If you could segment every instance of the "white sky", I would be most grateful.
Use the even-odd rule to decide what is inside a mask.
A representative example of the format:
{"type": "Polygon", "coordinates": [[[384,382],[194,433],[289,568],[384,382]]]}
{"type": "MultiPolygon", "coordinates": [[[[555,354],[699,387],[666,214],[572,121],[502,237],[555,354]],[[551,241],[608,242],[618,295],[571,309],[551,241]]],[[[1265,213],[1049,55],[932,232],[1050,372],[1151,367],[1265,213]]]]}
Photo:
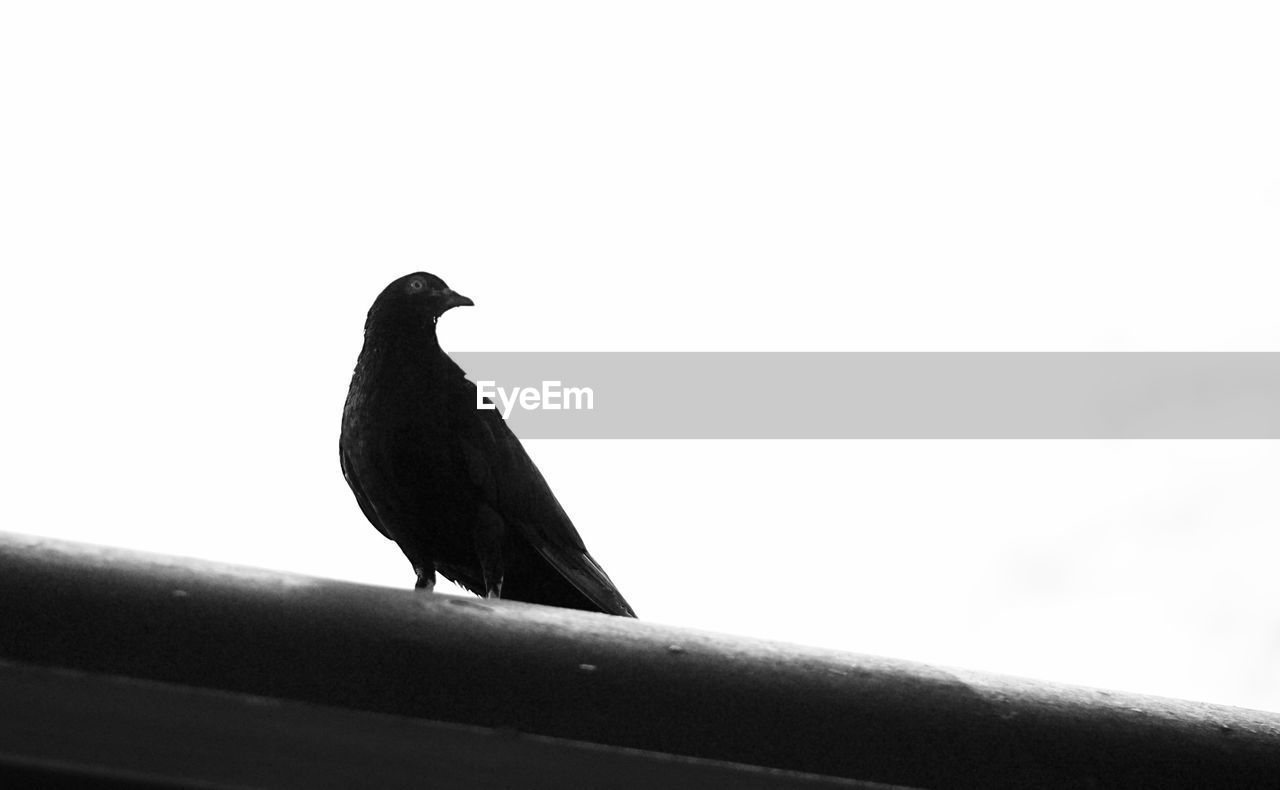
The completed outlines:
{"type": "MultiPolygon", "coordinates": [[[[471,350],[1280,350],[1275,278],[1280,250],[1280,11],[1271,3],[699,3],[7,3],[0,7],[0,329],[6,349],[3,528],[402,587],[413,583],[408,562],[364,521],[337,468],[338,422],[368,303],[392,277],[426,268],[478,302],[441,323],[446,348],[471,350]]],[[[1280,710],[1280,574],[1276,574],[1280,444],[1257,442],[536,442],[528,446],[596,555],[645,619],[1026,676],[1280,710]]],[[[733,393],[689,392],[689,409],[710,408],[733,393]]]]}

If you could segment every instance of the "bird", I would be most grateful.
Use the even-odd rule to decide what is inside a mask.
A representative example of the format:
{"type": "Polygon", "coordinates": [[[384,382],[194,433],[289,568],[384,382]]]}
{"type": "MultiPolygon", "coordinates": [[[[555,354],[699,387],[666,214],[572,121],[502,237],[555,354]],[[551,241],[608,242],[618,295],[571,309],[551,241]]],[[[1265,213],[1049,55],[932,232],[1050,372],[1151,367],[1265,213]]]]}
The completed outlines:
{"type": "Polygon", "coordinates": [[[363,340],[343,410],[339,447],[341,470],[364,515],[383,536],[396,542],[415,570],[417,590],[434,590],[437,573],[476,595],[634,617],[635,613],[587,547],[537,467],[497,410],[478,408],[476,386],[440,346],[435,327],[444,313],[456,307],[475,305],[432,273],[417,272],[395,279],[378,295],[367,315],[363,340]]]}

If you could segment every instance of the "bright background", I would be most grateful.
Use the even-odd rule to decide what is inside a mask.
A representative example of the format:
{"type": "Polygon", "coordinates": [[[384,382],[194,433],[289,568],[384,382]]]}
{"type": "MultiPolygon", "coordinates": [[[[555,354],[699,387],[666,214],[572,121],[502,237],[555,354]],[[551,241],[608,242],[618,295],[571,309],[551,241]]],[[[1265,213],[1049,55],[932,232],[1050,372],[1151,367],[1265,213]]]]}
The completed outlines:
{"type": "MultiPolygon", "coordinates": [[[[337,468],[338,422],[368,303],[392,277],[426,268],[478,302],[441,323],[444,346],[461,350],[1280,350],[1275,271],[1280,260],[1280,12],[1272,3],[629,3],[6,3],[0,7],[0,317],[5,363],[3,528],[408,588],[409,564],[364,521],[337,468]]],[[[645,619],[1026,676],[1280,710],[1280,445],[1268,442],[537,442],[528,447],[600,560],[645,619]]],[[[688,392],[689,409],[712,408],[732,392],[688,392]]]]}

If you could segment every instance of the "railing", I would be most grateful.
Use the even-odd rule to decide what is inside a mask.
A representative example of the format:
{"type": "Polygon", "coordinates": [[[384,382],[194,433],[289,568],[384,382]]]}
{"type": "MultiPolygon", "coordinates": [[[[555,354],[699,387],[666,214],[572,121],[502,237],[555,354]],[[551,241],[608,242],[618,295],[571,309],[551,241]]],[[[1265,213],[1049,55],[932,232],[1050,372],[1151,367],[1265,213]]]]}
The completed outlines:
{"type": "Polygon", "coordinates": [[[1280,715],[1212,705],[1047,684],[677,628],[569,610],[375,587],[0,533],[0,781],[67,774],[113,787],[143,780],[186,785],[280,787],[868,787],[868,781],[917,788],[1280,787],[1280,715]]]}

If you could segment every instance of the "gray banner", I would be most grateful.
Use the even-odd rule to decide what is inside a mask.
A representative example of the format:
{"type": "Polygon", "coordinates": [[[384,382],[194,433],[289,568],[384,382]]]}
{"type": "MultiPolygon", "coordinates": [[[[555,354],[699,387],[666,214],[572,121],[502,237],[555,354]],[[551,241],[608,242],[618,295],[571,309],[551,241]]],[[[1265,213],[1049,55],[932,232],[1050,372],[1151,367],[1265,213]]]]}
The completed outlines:
{"type": "Polygon", "coordinates": [[[451,355],[487,393],[522,438],[639,439],[1280,439],[1280,353],[890,353],[556,352],[538,353],[466,352],[451,355]]]}

